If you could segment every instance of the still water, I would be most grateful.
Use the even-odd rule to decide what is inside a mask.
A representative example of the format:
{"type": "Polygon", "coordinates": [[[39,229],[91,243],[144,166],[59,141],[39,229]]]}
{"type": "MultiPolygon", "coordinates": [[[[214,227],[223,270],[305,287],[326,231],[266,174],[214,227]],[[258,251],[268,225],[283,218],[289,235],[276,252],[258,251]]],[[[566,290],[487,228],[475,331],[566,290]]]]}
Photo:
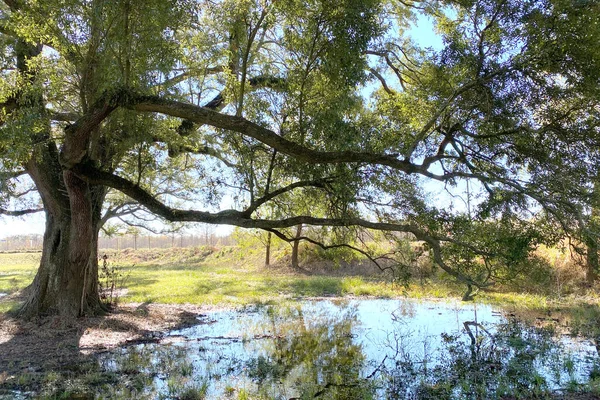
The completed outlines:
{"type": "Polygon", "coordinates": [[[284,306],[264,306],[199,315],[199,325],[172,332],[159,343],[132,346],[100,356],[102,369],[120,374],[127,383],[112,388],[113,392],[104,395],[157,398],[260,399],[482,399],[522,398],[579,389],[600,374],[600,362],[594,342],[558,334],[554,329],[528,326],[485,305],[457,302],[453,303],[407,300],[328,300],[306,301],[284,306]]]}

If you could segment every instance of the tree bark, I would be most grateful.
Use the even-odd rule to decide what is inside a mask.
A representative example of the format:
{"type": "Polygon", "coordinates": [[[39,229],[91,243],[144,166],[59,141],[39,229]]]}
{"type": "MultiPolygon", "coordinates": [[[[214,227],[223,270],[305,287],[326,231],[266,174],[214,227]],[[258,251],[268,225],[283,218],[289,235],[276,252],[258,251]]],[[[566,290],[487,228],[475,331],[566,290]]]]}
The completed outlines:
{"type": "Polygon", "coordinates": [[[270,264],[270,258],[271,242],[272,236],[271,232],[268,232],[267,235],[266,247],[265,262],[265,267],[268,267],[270,264]]]}
{"type": "MultiPolygon", "coordinates": [[[[296,240],[293,244],[292,254],[291,259],[292,268],[297,269],[299,269],[299,245],[300,241],[296,240]]],[[[296,234],[296,238],[298,238],[301,236],[302,232],[303,224],[298,224],[297,227],[296,234]]]]}
{"type": "Polygon", "coordinates": [[[593,284],[598,277],[599,265],[599,257],[598,253],[599,249],[598,232],[598,228],[596,220],[598,219],[598,208],[592,207],[591,220],[587,228],[588,232],[585,233],[585,244],[587,248],[586,255],[586,280],[589,285],[593,284]]]}
{"type": "Polygon", "coordinates": [[[73,227],[73,221],[67,218],[57,220],[47,214],[46,231],[44,237],[42,256],[36,276],[32,284],[27,291],[27,297],[20,311],[20,315],[27,318],[50,314],[71,317],[96,314],[104,309],[99,300],[98,285],[97,235],[93,235],[96,240],[85,241],[73,240],[76,231],[73,227]]]}
{"type": "Polygon", "coordinates": [[[56,149],[49,145],[28,163],[28,170],[38,189],[44,204],[46,219],[46,230],[44,235],[42,255],[39,268],[33,282],[26,290],[26,299],[19,312],[21,316],[27,318],[50,314],[71,317],[94,314],[104,310],[99,298],[98,287],[98,264],[97,253],[99,222],[99,207],[97,202],[104,198],[104,189],[92,190],[89,185],[69,171],[60,171],[56,149]]]}
{"type": "Polygon", "coordinates": [[[593,284],[598,276],[599,261],[598,252],[598,240],[594,237],[588,237],[586,241],[587,250],[586,269],[586,280],[588,284],[593,284]]]}

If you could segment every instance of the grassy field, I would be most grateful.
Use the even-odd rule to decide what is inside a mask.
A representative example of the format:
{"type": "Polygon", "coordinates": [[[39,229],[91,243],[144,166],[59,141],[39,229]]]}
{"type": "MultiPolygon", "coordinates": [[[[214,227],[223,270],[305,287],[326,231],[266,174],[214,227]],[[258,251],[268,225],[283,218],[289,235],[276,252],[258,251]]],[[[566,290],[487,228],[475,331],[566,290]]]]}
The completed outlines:
{"type": "MultiPolygon", "coordinates": [[[[275,251],[273,266],[263,267],[263,249],[257,246],[243,247],[227,246],[219,248],[198,247],[191,248],[123,250],[106,252],[108,262],[107,266],[117,284],[118,301],[125,303],[145,303],[215,305],[231,306],[277,302],[301,297],[356,296],[430,298],[460,298],[464,288],[440,277],[431,277],[424,281],[417,280],[406,286],[391,283],[391,278],[375,270],[362,267],[360,263],[346,264],[337,268],[330,262],[326,267],[312,268],[310,264],[303,270],[292,270],[289,266],[289,249],[283,246],[275,251]]],[[[512,310],[520,310],[536,312],[561,312],[595,318],[600,300],[595,289],[578,288],[567,291],[551,290],[544,293],[503,288],[488,292],[480,292],[476,299],[480,302],[491,303],[512,310]]],[[[39,261],[40,253],[0,253],[0,293],[8,295],[0,297],[0,313],[18,306],[19,300],[17,293],[32,282],[39,261]]]]}
{"type": "Polygon", "coordinates": [[[34,276],[39,261],[40,253],[0,253],[0,292],[10,294],[14,293],[31,282],[34,276]]]}
{"type": "MultiPolygon", "coordinates": [[[[300,297],[345,296],[366,296],[389,297],[401,296],[418,297],[459,297],[461,289],[439,284],[413,285],[406,287],[392,284],[389,277],[371,272],[362,273],[356,268],[348,272],[341,268],[328,274],[323,272],[295,271],[285,266],[285,262],[280,261],[269,267],[262,266],[262,253],[260,249],[254,250],[225,247],[220,249],[199,248],[126,250],[120,252],[108,251],[108,267],[115,277],[119,288],[124,290],[119,292],[121,302],[180,304],[185,303],[239,305],[271,302],[300,297]]],[[[27,286],[33,279],[39,260],[39,253],[0,253],[0,293],[13,294],[27,286]]],[[[0,300],[0,312],[4,312],[18,304],[12,295],[0,300]]],[[[279,257],[286,258],[284,252],[279,257]]]]}
{"type": "MultiPolygon", "coordinates": [[[[0,293],[11,295],[15,294],[32,282],[38,265],[40,253],[0,253],[0,293]]],[[[14,300],[14,296],[8,296],[0,298],[0,314],[16,306],[18,302],[14,300]]]]}

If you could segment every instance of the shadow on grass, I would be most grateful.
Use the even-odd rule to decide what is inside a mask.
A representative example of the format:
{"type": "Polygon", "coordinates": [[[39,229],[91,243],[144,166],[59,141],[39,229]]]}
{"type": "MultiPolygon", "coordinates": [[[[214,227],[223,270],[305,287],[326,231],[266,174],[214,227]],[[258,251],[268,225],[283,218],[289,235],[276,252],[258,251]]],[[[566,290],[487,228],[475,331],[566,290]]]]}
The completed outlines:
{"type": "Polygon", "coordinates": [[[340,296],[344,294],[344,287],[341,279],[320,277],[315,277],[313,278],[300,279],[287,283],[286,288],[292,295],[301,296],[312,296],[316,297],[323,296],[340,296]]]}
{"type": "Polygon", "coordinates": [[[131,274],[125,281],[122,287],[127,289],[131,291],[137,291],[135,292],[142,291],[147,292],[149,286],[159,282],[159,279],[140,276],[138,276],[131,274]]]}
{"type": "Polygon", "coordinates": [[[123,270],[130,271],[152,272],[161,271],[198,271],[204,269],[205,267],[199,264],[182,264],[184,263],[179,263],[168,264],[153,264],[131,265],[123,266],[123,270]]]}
{"type": "MultiPolygon", "coordinates": [[[[3,313],[15,313],[19,309],[25,298],[21,290],[23,288],[16,288],[12,291],[0,291],[3,294],[0,298],[0,326],[3,319],[3,313]]],[[[2,332],[1,328],[0,332],[2,332]]]]}
{"type": "Polygon", "coordinates": [[[1,281],[9,278],[14,279],[16,278],[10,278],[17,276],[22,277],[22,279],[27,278],[34,274],[27,271],[23,272],[17,271],[12,271],[7,273],[6,272],[0,273],[0,281],[1,281]]]}

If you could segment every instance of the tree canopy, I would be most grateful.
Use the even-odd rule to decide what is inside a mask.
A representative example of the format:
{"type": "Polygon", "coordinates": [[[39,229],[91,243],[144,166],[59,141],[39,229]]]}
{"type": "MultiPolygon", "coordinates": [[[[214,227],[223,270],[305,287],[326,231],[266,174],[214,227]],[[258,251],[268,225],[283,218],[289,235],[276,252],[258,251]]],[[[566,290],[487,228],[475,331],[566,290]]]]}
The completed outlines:
{"type": "Polygon", "coordinates": [[[289,228],[300,225],[368,228],[390,233],[407,232],[429,245],[434,260],[448,274],[470,286],[485,287],[523,267],[535,246],[569,235],[598,236],[590,222],[598,170],[600,51],[600,4],[596,1],[429,0],[320,0],[279,2],[268,0],[47,0],[3,0],[0,4],[0,156],[0,214],[19,215],[39,211],[28,185],[38,194],[47,222],[42,263],[22,311],[26,315],[53,312],[75,315],[97,310],[97,232],[110,217],[127,215],[143,219],[152,214],[168,221],[222,224],[266,230],[285,240],[298,240],[289,228]],[[434,185],[456,191],[469,184],[469,209],[453,207],[450,201],[433,201],[427,190],[434,185]],[[441,48],[423,48],[413,26],[424,19],[432,22],[443,41],[441,48]]]}

